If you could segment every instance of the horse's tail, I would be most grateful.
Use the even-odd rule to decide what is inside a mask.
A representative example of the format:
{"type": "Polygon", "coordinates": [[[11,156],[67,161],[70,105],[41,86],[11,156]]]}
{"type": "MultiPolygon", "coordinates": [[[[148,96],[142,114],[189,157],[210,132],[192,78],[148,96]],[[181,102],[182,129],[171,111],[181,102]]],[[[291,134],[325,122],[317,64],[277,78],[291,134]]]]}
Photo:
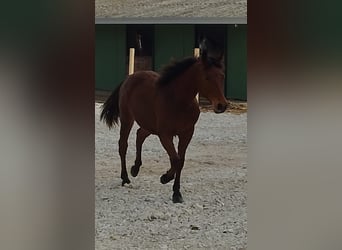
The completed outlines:
{"type": "Polygon", "coordinates": [[[119,86],[115,89],[102,106],[102,111],[100,117],[100,121],[104,120],[110,130],[115,124],[118,125],[119,111],[119,94],[121,86],[123,82],[121,82],[119,86]]]}

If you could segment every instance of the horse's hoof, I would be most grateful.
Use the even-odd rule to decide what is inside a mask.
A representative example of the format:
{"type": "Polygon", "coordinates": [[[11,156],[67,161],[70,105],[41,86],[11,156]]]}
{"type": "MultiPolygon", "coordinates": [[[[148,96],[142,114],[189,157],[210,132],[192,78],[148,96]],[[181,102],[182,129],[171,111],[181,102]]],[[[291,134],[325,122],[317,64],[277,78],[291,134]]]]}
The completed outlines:
{"type": "Polygon", "coordinates": [[[182,203],[183,201],[183,199],[181,193],[174,193],[172,199],[174,204],[175,203],[182,203]]]}
{"type": "Polygon", "coordinates": [[[138,175],[140,167],[133,165],[131,168],[131,174],[134,178],[135,177],[138,175]]]}
{"type": "Polygon", "coordinates": [[[128,179],[123,179],[122,182],[122,186],[124,186],[124,184],[127,184],[125,183],[130,184],[131,183],[129,179],[127,178],[128,179]]]}
{"type": "Polygon", "coordinates": [[[172,177],[170,177],[166,174],[163,174],[160,178],[160,182],[163,184],[165,184],[169,182],[174,179],[173,175],[172,177]]]}

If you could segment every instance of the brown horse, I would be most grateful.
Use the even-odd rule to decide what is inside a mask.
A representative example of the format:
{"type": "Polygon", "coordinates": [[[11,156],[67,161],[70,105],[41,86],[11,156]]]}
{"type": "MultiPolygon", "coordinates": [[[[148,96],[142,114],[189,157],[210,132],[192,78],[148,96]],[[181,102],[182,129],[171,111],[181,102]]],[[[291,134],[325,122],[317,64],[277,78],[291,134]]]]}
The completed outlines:
{"type": "Polygon", "coordinates": [[[222,62],[222,55],[218,58],[212,58],[203,52],[200,58],[187,58],[166,67],[161,74],[151,71],[141,71],[128,76],[114,91],[104,104],[100,119],[105,121],[109,128],[118,123],[119,117],[121,125],[120,129],[119,150],[121,161],[121,173],[122,185],[130,183],[127,172],[126,163],[127,140],[133,124],[135,120],[140,127],[137,131],[136,142],[136,156],[135,163],[131,169],[131,176],[136,177],[142,164],[141,157],[142,144],[151,133],[158,136],[162,145],[169,155],[171,167],[160,179],[161,183],[165,184],[174,179],[173,190],[173,203],[183,202],[180,190],[180,177],[184,163],[186,150],[194,132],[194,126],[198,119],[200,111],[198,102],[196,98],[197,93],[209,99],[213,103],[215,113],[225,112],[227,105],[227,101],[223,95],[222,86],[224,76],[222,62]],[[173,141],[174,135],[179,137],[178,151],[176,151],[173,141]]]}

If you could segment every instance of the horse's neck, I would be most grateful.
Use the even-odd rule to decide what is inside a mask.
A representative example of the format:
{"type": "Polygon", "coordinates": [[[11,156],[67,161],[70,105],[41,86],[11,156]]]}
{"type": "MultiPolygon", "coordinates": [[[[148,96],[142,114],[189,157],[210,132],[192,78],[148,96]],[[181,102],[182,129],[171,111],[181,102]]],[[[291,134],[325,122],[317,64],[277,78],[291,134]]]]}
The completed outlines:
{"type": "Polygon", "coordinates": [[[178,78],[175,83],[171,84],[174,89],[173,94],[174,92],[176,100],[183,102],[192,102],[196,96],[198,92],[198,86],[197,84],[199,75],[197,69],[198,65],[194,65],[189,68],[189,69],[185,71],[183,75],[178,78]]]}

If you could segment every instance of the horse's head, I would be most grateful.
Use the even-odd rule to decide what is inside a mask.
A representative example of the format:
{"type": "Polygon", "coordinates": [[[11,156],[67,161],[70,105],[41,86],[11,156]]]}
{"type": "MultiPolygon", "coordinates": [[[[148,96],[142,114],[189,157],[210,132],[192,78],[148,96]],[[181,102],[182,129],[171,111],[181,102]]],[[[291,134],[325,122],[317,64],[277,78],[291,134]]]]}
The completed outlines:
{"type": "Polygon", "coordinates": [[[225,111],[228,105],[228,103],[223,93],[223,84],[225,75],[224,74],[224,69],[222,60],[223,58],[223,52],[217,57],[209,57],[206,51],[202,51],[200,59],[201,67],[201,72],[200,76],[201,80],[199,82],[199,91],[200,95],[205,97],[210,100],[214,107],[215,113],[221,113],[225,111]]]}

